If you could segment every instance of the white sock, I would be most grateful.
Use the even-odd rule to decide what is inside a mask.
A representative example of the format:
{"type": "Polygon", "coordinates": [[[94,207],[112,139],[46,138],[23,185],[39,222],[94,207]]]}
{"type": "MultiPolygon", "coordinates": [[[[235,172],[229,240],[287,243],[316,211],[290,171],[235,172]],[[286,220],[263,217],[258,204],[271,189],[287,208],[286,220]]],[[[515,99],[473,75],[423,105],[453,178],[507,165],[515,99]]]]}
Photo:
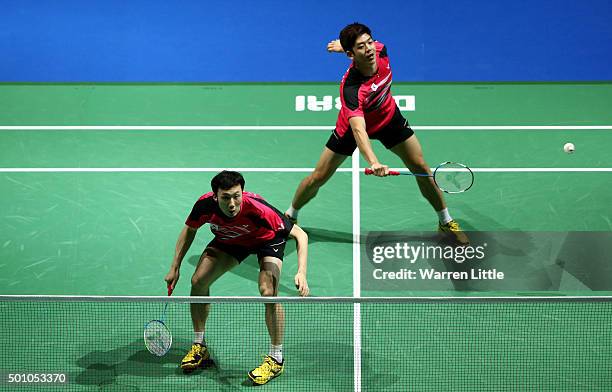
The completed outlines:
{"type": "Polygon", "coordinates": [[[297,219],[298,217],[299,210],[295,209],[292,205],[287,209],[286,214],[294,219],[297,219]]]}
{"type": "Polygon", "coordinates": [[[445,224],[446,224],[452,220],[453,220],[448,211],[448,208],[446,208],[438,212],[437,210],[437,213],[439,218],[439,222],[444,225],[445,224]]]}
{"type": "Polygon", "coordinates": [[[193,343],[198,343],[204,345],[202,346],[206,346],[206,344],[204,342],[204,332],[197,332],[197,330],[194,334],[194,339],[193,343]]]}
{"type": "Polygon", "coordinates": [[[273,357],[278,363],[282,363],[283,359],[282,344],[280,345],[276,345],[270,344],[269,356],[273,357]]]}

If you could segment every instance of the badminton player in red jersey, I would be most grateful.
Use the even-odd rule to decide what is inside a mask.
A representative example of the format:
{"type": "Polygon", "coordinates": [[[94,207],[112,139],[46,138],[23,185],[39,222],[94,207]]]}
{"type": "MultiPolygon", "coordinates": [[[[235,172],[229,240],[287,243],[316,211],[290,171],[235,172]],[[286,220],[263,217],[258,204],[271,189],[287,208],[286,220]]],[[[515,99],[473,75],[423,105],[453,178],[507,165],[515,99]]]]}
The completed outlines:
{"type": "MultiPolygon", "coordinates": [[[[223,171],[215,176],[211,182],[212,191],[200,197],[194,206],[178,239],[174,258],[170,270],[164,279],[172,291],[179,279],[180,265],[195,237],[197,230],[208,222],[215,238],[206,246],[191,280],[191,296],[209,296],[211,284],[226,272],[239,264],[250,254],[257,254],[260,268],[259,279],[259,291],[262,296],[277,296],[285,245],[289,236],[297,240],[298,271],[295,277],[295,283],[301,296],[308,296],[309,290],[306,278],[308,236],[304,231],[285,217],[282,213],[270,205],[259,195],[244,191],[245,180],[239,172],[223,171]]],[[[284,331],[284,312],[281,304],[265,304],[265,320],[271,340],[269,355],[265,356],[263,364],[248,373],[249,378],[256,384],[264,384],[282,373],[284,366],[282,343],[284,331]]],[[[181,363],[181,368],[185,371],[191,371],[209,362],[210,356],[204,338],[205,325],[210,309],[210,304],[192,304],[191,313],[195,334],[194,344],[181,363]]]]}
{"type": "MultiPolygon", "coordinates": [[[[296,191],[290,207],[284,214],[294,222],[298,221],[298,211],[316,195],[320,187],[324,185],[348,156],[357,148],[376,176],[385,176],[389,174],[389,167],[379,161],[372,148],[370,139],[376,139],[400,158],[406,167],[413,173],[432,173],[425,161],[419,141],[407,121],[400,112],[391,94],[392,73],[386,45],[373,40],[370,29],[362,24],[354,23],[345,27],[340,33],[340,39],[331,41],[326,48],[331,52],[345,53],[353,61],[340,83],[340,96],[342,105],[335,128],[326,145],[313,172],[301,181],[296,191]]],[[[461,246],[469,243],[468,237],[461,230],[457,222],[450,216],[442,194],[431,177],[416,176],[416,181],[423,196],[427,199],[438,215],[438,230],[444,233],[461,246]]]]}

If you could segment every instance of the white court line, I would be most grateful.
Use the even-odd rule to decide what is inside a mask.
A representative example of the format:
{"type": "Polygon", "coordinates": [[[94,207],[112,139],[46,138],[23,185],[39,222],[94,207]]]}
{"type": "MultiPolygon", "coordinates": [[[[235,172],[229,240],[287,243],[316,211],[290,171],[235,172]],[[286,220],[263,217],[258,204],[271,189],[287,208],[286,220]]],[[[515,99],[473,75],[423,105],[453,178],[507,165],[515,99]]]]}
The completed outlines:
{"type": "MultiPolygon", "coordinates": [[[[351,161],[352,181],[352,209],[353,259],[353,297],[357,298],[361,297],[361,287],[360,282],[361,276],[360,272],[361,268],[360,239],[360,176],[363,171],[360,167],[360,152],[356,149],[353,153],[351,161]]],[[[361,355],[361,303],[354,303],[353,328],[354,358],[354,392],[361,392],[361,373],[362,364],[361,355]]]]}
{"type": "MultiPolygon", "coordinates": [[[[167,126],[151,125],[125,126],[121,125],[95,126],[71,126],[39,125],[35,126],[21,125],[0,126],[0,131],[72,131],[76,130],[85,131],[131,131],[135,130],[156,131],[161,130],[194,131],[241,130],[254,130],[258,131],[262,130],[295,131],[332,131],[335,125],[316,126],[276,125],[253,125],[237,126],[223,125],[201,126],[189,126],[171,125],[167,126]]],[[[445,125],[438,126],[411,126],[415,130],[462,130],[466,131],[475,130],[568,130],[574,131],[581,130],[612,130],[612,125],[508,125],[503,126],[487,125],[465,125],[461,126],[445,125]]]]}
{"type": "Polygon", "coordinates": [[[276,130],[280,131],[295,130],[324,130],[331,131],[334,127],[333,125],[327,126],[305,126],[283,125],[267,126],[269,125],[257,126],[253,125],[239,126],[222,125],[204,126],[181,126],[177,125],[163,126],[150,125],[128,126],[117,125],[99,126],[46,126],[0,126],[0,131],[18,130],[31,131],[47,130],[52,131],[77,130],[94,131],[126,131],[139,130],[154,131],[163,130],[207,131],[228,130],[276,130]]]}
{"type": "Polygon", "coordinates": [[[600,168],[475,168],[470,170],[477,172],[496,172],[500,173],[505,172],[511,173],[512,172],[612,172],[612,168],[604,168],[598,167],[600,168]]]}
{"type": "Polygon", "coordinates": [[[481,125],[474,126],[470,125],[468,126],[410,126],[415,130],[612,130],[612,126],[608,125],[598,126],[577,126],[572,125],[558,126],[553,125],[535,126],[503,126],[481,125]]]}
{"type": "MultiPolygon", "coordinates": [[[[226,168],[152,168],[67,168],[63,168],[0,168],[0,172],[219,172],[223,170],[231,170],[241,172],[312,172],[315,168],[226,168]]],[[[343,172],[349,172],[353,170],[350,168],[340,168],[336,171],[343,172]]]]}
{"type": "Polygon", "coordinates": [[[360,235],[361,231],[360,226],[360,213],[361,209],[360,204],[360,178],[365,169],[360,167],[360,154],[357,148],[353,153],[351,161],[352,181],[352,201],[353,223],[352,227],[353,233],[353,296],[357,298],[361,297],[360,276],[360,267],[361,261],[360,250],[360,235]]]}
{"type": "MultiPolygon", "coordinates": [[[[223,170],[232,170],[242,172],[261,172],[268,173],[283,172],[306,173],[312,172],[315,168],[98,168],[64,168],[0,168],[0,172],[9,173],[89,173],[112,172],[173,172],[219,172],[223,170]]],[[[536,172],[548,173],[551,172],[612,172],[612,167],[604,168],[599,167],[597,168],[471,168],[472,172],[505,173],[536,172]]],[[[337,172],[352,172],[353,168],[339,168],[337,172]]],[[[406,168],[389,168],[392,170],[408,172],[406,168]]],[[[363,172],[366,168],[360,168],[358,172],[363,172]]]]}

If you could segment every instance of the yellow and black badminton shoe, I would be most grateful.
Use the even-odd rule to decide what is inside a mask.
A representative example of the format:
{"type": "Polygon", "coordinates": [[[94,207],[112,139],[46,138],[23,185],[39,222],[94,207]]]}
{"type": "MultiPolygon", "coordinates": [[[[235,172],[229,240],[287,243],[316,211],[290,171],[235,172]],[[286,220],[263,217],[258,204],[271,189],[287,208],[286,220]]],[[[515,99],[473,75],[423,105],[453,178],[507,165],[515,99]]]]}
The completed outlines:
{"type": "Polygon", "coordinates": [[[210,354],[206,346],[198,343],[194,343],[189,351],[181,361],[181,369],[186,372],[192,371],[199,367],[202,367],[206,365],[210,362],[210,354]]]}
{"type": "Polygon", "coordinates": [[[284,369],[284,361],[281,363],[277,362],[272,356],[266,355],[262,364],[248,373],[248,377],[257,385],[261,385],[265,384],[282,373],[284,369]]]}
{"type": "Polygon", "coordinates": [[[459,225],[455,220],[451,220],[451,221],[445,224],[439,223],[438,230],[441,233],[458,245],[462,246],[469,245],[469,239],[467,235],[462,231],[459,225]]]}

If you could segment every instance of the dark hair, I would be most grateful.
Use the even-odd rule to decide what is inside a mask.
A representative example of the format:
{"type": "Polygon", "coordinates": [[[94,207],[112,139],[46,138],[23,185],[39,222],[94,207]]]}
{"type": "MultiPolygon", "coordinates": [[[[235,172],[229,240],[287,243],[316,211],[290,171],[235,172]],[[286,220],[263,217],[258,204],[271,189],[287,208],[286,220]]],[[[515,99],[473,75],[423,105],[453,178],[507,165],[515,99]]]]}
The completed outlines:
{"type": "Polygon", "coordinates": [[[342,47],[345,52],[353,50],[353,47],[357,38],[363,34],[367,34],[371,36],[371,30],[366,25],[355,22],[346,26],[340,33],[339,37],[340,41],[342,47]]]}
{"type": "Polygon", "coordinates": [[[218,189],[228,189],[233,187],[240,184],[242,190],[244,190],[245,181],[242,175],[238,172],[232,171],[228,171],[224,170],[216,175],[211,181],[211,186],[214,193],[217,194],[218,189]]]}

